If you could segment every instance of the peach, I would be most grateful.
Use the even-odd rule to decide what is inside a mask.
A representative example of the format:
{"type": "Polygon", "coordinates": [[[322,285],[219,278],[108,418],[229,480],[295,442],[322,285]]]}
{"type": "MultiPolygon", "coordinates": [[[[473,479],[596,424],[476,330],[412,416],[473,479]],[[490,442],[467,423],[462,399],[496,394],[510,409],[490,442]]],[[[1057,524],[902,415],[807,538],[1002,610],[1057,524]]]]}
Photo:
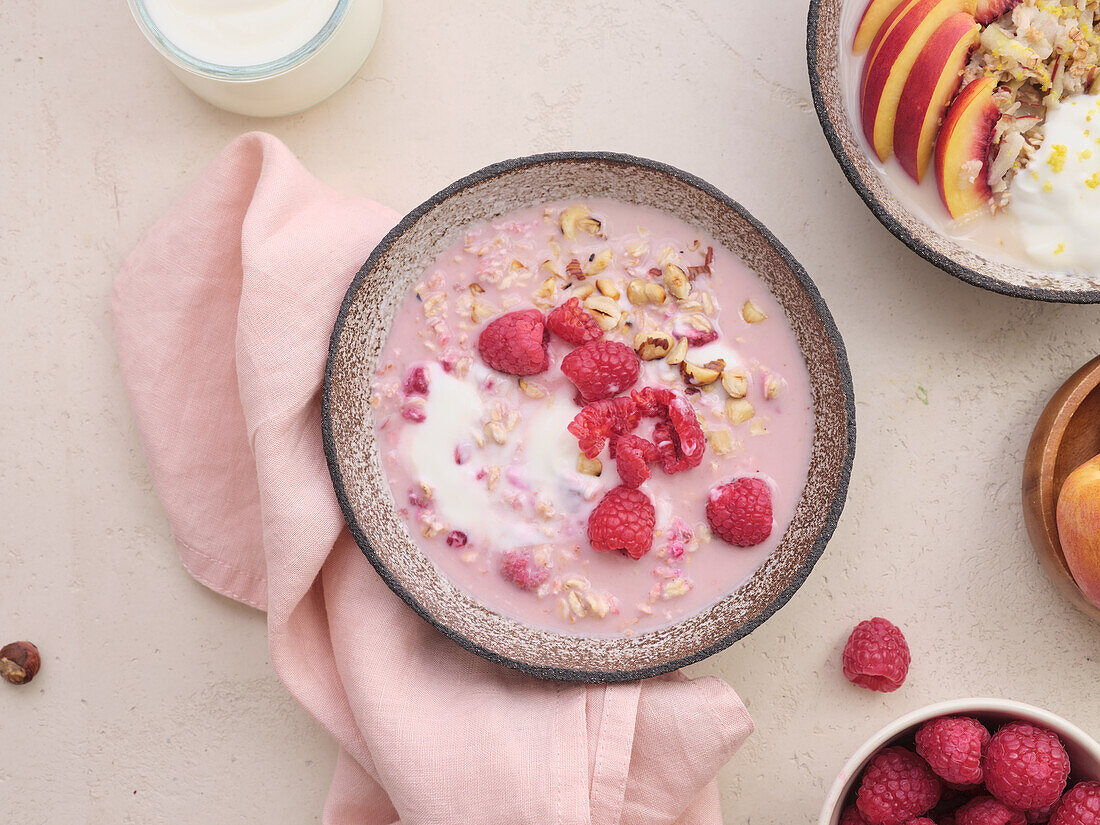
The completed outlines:
{"type": "Polygon", "coordinates": [[[978,0],[976,16],[978,22],[984,25],[989,23],[996,19],[1019,4],[1022,0],[978,0]]]}
{"type": "Polygon", "coordinates": [[[853,52],[859,54],[866,52],[887,19],[904,0],[870,0],[860,21],[853,43],[853,52]]]}
{"type": "Polygon", "coordinates": [[[989,77],[982,77],[965,86],[949,109],[940,131],[935,152],[936,176],[941,198],[952,217],[958,218],[988,204],[992,196],[988,178],[988,171],[995,127],[1001,114],[993,99],[996,81],[989,77]]]}
{"type": "Polygon", "coordinates": [[[899,6],[884,25],[873,43],[863,70],[860,104],[864,132],[880,160],[885,161],[893,151],[894,123],[900,98],[906,81],[918,57],[933,34],[950,17],[962,11],[972,15],[976,9],[976,0],[916,0],[899,6]]]}
{"type": "Polygon", "coordinates": [[[980,27],[970,14],[960,13],[949,18],[932,35],[916,60],[903,88],[898,104],[894,128],[894,151],[902,168],[917,182],[921,182],[931,160],[933,149],[943,116],[961,84],[963,70],[971,52],[978,44],[980,27]]]}
{"type": "Polygon", "coordinates": [[[1063,554],[1070,571],[1084,594],[1093,604],[1100,606],[1100,455],[1078,467],[1068,476],[1059,493],[1056,512],[1058,534],[1063,554]]]}

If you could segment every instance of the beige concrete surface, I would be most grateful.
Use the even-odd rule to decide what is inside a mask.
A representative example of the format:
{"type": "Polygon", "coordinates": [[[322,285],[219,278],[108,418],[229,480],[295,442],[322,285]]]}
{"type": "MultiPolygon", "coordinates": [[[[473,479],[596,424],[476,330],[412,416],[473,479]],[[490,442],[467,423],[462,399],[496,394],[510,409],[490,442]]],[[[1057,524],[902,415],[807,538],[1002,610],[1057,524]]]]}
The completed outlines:
{"type": "Polygon", "coordinates": [[[267,661],[264,616],[204,590],[181,568],[148,477],[114,356],[107,302],[112,279],[128,250],[217,150],[238,133],[261,125],[287,142],[323,182],[406,210],[460,176],[501,158],[547,150],[600,148],[651,156],[697,173],[741,201],[773,230],[815,277],[847,341],[858,397],[859,444],[847,509],[825,557],[792,602],[748,639],[691,670],[723,676],[741,693],[755,717],[758,732],[720,775],[727,823],[811,823],[838,768],[855,746],[885,721],[932,700],[979,694],[1033,701],[1100,735],[1100,628],[1065,603],[1041,573],[1024,534],[1018,495],[1021,458],[1035,417],[1059,382],[1100,347],[1100,309],[1026,303],[976,290],[923,263],[880,227],[847,184],[826,146],[811,106],[804,60],[805,3],[794,0],[581,0],[451,3],[440,0],[389,0],[377,48],[356,80],[334,99],[306,114],[262,123],[218,112],[190,95],[165,70],[118,0],[8,0],[0,5],[0,321],[0,548],[0,638],[37,641],[45,658],[41,677],[23,690],[0,684],[0,799],[20,823],[318,823],[335,753],[333,743],[286,694],[267,661]],[[909,682],[897,694],[882,696],[851,688],[838,671],[839,646],[853,622],[878,613],[904,626],[915,656],[909,682]]]}

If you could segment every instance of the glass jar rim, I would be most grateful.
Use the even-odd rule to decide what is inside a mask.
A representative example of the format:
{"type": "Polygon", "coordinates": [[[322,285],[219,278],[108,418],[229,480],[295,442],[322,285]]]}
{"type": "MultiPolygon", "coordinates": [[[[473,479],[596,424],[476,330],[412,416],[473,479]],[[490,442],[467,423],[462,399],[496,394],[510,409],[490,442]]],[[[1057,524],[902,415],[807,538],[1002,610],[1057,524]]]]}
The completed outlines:
{"type": "Polygon", "coordinates": [[[163,56],[178,67],[198,75],[231,81],[253,81],[273,77],[289,71],[314,55],[329,39],[339,26],[346,14],[352,0],[338,0],[332,14],[323,27],[307,42],[286,56],[263,63],[245,66],[228,66],[202,60],[181,49],[160,30],[146,8],[144,0],[127,0],[131,13],[147,38],[163,56]]]}

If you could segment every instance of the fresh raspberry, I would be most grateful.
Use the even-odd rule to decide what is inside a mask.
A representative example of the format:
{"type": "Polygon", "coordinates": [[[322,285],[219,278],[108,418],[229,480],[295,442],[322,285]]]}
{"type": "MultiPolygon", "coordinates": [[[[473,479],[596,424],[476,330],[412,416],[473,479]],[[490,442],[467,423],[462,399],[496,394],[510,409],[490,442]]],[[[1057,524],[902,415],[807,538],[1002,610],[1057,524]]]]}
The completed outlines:
{"type": "Polygon", "coordinates": [[[842,810],[838,825],[867,825],[866,820],[864,820],[858,809],[855,805],[849,805],[842,810]]]}
{"type": "Polygon", "coordinates": [[[507,580],[524,590],[535,590],[549,578],[550,573],[549,569],[536,563],[528,551],[520,549],[512,549],[505,552],[502,556],[500,566],[500,573],[507,580]]]}
{"type": "Polygon", "coordinates": [[[918,817],[907,821],[902,825],[938,825],[934,821],[926,817],[918,817]]]}
{"type": "Polygon", "coordinates": [[[931,810],[939,800],[941,792],[940,782],[925,761],[908,749],[901,747],[890,747],[882,750],[875,756],[863,775],[857,798],[857,805],[861,814],[870,825],[900,825],[931,810]]]}
{"type": "Polygon", "coordinates": [[[547,348],[548,334],[542,313],[536,309],[513,311],[494,319],[481,331],[478,341],[479,352],[486,365],[498,371],[519,376],[533,375],[546,371],[549,366],[549,356],[547,348]]]}
{"type": "Polygon", "coordinates": [[[727,542],[742,547],[749,547],[760,543],[767,539],[772,529],[772,507],[770,490],[766,482],[757,478],[743,477],[712,489],[707,497],[706,516],[713,532],[727,542]]]}
{"type": "Polygon", "coordinates": [[[1023,810],[1037,809],[1051,804],[1058,800],[1065,788],[1070,768],[1069,758],[1058,736],[1047,729],[1025,722],[1013,722],[1004,726],[992,736],[983,764],[986,787],[991,794],[1009,806],[1023,810]]]}
{"type": "Polygon", "coordinates": [[[981,761],[991,738],[988,731],[978,720],[968,717],[942,717],[925,722],[916,734],[916,752],[929,763],[935,773],[948,783],[960,786],[975,785],[983,781],[981,761]]]}
{"type": "Polygon", "coordinates": [[[655,508],[649,498],[641,491],[624,486],[619,486],[609,491],[592,511],[588,523],[588,537],[593,548],[598,551],[619,551],[636,560],[646,554],[652,546],[655,523],[655,508]]]}
{"type": "Polygon", "coordinates": [[[632,386],[637,380],[639,373],[639,360],[633,349],[625,344],[619,342],[599,340],[590,342],[573,350],[562,360],[561,370],[577,388],[586,403],[615,396],[632,386]]]}
{"type": "Polygon", "coordinates": [[[1050,820],[1050,825],[1100,825],[1100,782],[1094,781],[1085,781],[1077,784],[1065,795],[1057,805],[1050,820]]]}
{"type": "Polygon", "coordinates": [[[625,435],[637,427],[639,418],[638,407],[629,396],[598,401],[585,405],[567,427],[568,431],[578,439],[580,449],[590,459],[598,456],[609,438],[615,435],[625,435]]]}
{"type": "Polygon", "coordinates": [[[616,462],[616,467],[622,483],[626,487],[637,488],[651,476],[648,464],[659,459],[658,449],[652,442],[631,433],[614,438],[611,444],[611,452],[616,462]]]}
{"type": "Polygon", "coordinates": [[[675,395],[672,389],[648,386],[632,391],[631,397],[637,405],[641,416],[653,418],[667,418],[668,412],[668,407],[675,395]]]}
{"type": "Polygon", "coordinates": [[[1060,800],[1050,805],[1025,811],[1025,817],[1029,825],[1042,825],[1050,821],[1060,801],[1060,800]]]}
{"type": "Polygon", "coordinates": [[[603,332],[593,316],[585,310],[579,298],[572,297],[549,313],[546,323],[547,328],[553,333],[568,343],[577,346],[602,338],[603,332]]]}
{"type": "Polygon", "coordinates": [[[429,390],[429,378],[426,370],[423,365],[418,365],[410,368],[403,383],[403,390],[406,396],[418,395],[427,397],[429,390]]]}
{"type": "Polygon", "coordinates": [[[454,530],[449,533],[446,538],[446,544],[451,547],[458,548],[464,547],[467,544],[468,540],[467,534],[461,531],[454,530]]]}
{"type": "Polygon", "coordinates": [[[672,474],[696,467],[702,462],[706,443],[704,433],[693,408],[686,398],[666,388],[645,387],[632,392],[631,396],[638,406],[641,415],[660,419],[654,428],[653,438],[660,452],[662,467],[666,473],[672,474]]]}
{"type": "Polygon", "coordinates": [[[845,646],[842,657],[844,674],[853,684],[880,692],[891,692],[898,689],[905,680],[911,660],[909,648],[900,629],[884,618],[878,617],[859,623],[851,634],[845,646]]]}
{"type": "Polygon", "coordinates": [[[971,800],[959,808],[956,812],[956,825],[1027,825],[1025,817],[1022,811],[1010,807],[990,796],[980,796],[971,800]]]}

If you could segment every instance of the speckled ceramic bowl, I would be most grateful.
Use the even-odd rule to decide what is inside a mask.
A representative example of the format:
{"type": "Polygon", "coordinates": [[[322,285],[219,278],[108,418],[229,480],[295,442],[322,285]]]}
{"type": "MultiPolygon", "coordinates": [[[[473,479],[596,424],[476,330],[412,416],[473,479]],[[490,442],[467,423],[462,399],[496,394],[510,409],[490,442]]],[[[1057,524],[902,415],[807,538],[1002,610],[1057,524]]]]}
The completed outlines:
{"type": "Polygon", "coordinates": [[[1066,748],[1073,769],[1068,788],[1076,781],[1100,778],[1100,744],[1079,728],[1053,713],[1034,706],[1012,700],[981,698],[970,698],[943,702],[927,706],[903,716],[881,729],[863,744],[847,762],[827,795],[819,820],[818,825],[838,825],[843,808],[850,802],[855,786],[868,762],[882,748],[895,744],[911,744],[916,730],[923,722],[944,715],[965,715],[974,717],[991,729],[1015,720],[1027,721],[1047,728],[1058,734],[1066,748]]]}
{"type": "Polygon", "coordinates": [[[854,32],[842,31],[842,12],[849,5],[864,6],[867,0],[811,0],[808,21],[807,52],[810,83],[815,106],[825,136],[846,177],[879,221],[907,246],[936,266],[968,283],[1011,296],[1047,301],[1073,303],[1100,303],[1100,276],[1066,275],[1015,266],[989,259],[966,248],[910,212],[890,190],[882,173],[868,155],[844,104],[841,82],[840,53],[850,43],[854,32]]]}
{"type": "Polygon", "coordinates": [[[390,587],[418,613],[462,646],[493,661],[542,677],[595,682],[629,680],[665,673],[711,655],[752,631],[784,604],[807,577],[831,536],[845,499],[855,440],[854,403],[851,379],[841,338],[813,282],[782,245],[740,206],[703,181],[678,170],[650,161],[608,153],[563,153],[511,160],[483,169],[447,188],[407,215],[374,251],[349,288],[333,331],[323,390],[324,444],[337,496],[355,540],[390,587]],[[578,638],[533,628],[492,611],[465,595],[440,574],[419,548],[395,508],[375,442],[368,390],[397,305],[427,266],[471,224],[540,202],[589,197],[610,197],[667,211],[712,235],[756,271],[781,304],[798,339],[811,375],[816,427],[808,480],[793,520],[776,551],[749,581],[713,606],[674,625],[628,638],[578,638]]]}

